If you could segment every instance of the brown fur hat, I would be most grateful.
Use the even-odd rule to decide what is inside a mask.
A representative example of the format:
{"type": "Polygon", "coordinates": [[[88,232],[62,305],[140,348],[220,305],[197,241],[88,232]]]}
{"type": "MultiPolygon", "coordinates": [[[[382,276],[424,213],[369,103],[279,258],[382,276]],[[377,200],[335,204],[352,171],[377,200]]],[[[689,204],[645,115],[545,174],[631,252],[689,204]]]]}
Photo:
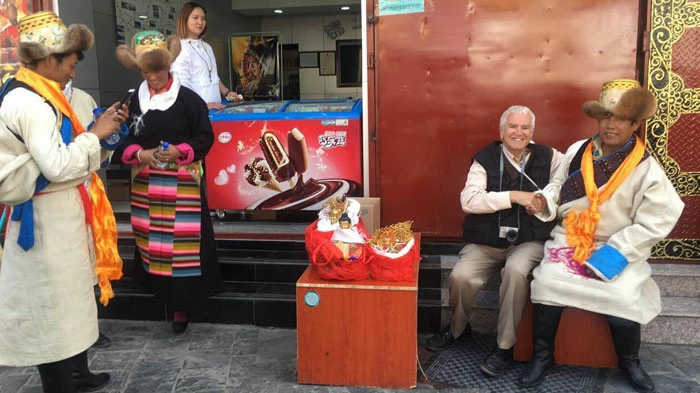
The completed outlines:
{"type": "Polygon", "coordinates": [[[655,114],[657,107],[657,101],[653,94],[647,89],[640,87],[640,83],[635,80],[619,79],[604,83],[601,89],[599,101],[589,101],[583,104],[583,112],[588,116],[599,120],[613,115],[620,118],[636,121],[641,121],[650,118],[655,114]]]}
{"type": "Polygon", "coordinates": [[[66,27],[58,16],[50,11],[44,11],[25,16],[19,20],[18,24],[20,35],[20,41],[18,52],[20,63],[26,65],[46,57],[52,54],[63,54],[87,51],[93,44],[94,36],[87,26],[80,24],[74,24],[66,27]]]}
{"type": "Polygon", "coordinates": [[[156,31],[144,31],[136,34],[133,39],[131,47],[124,45],[119,45],[116,50],[117,59],[128,68],[137,68],[143,71],[160,71],[165,69],[169,69],[171,64],[179,54],[181,50],[180,39],[173,35],[166,37],[161,33],[156,31]]]}

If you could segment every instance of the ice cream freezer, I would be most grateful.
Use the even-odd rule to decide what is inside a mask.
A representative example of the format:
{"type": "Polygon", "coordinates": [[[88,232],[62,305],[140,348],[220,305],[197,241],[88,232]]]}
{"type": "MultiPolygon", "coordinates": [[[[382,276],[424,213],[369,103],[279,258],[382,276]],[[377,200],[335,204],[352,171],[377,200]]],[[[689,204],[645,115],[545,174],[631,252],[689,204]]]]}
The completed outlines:
{"type": "Polygon", "coordinates": [[[209,208],[220,210],[320,210],[327,199],[339,196],[362,196],[362,163],[361,100],[355,99],[317,100],[259,102],[249,102],[233,104],[210,114],[215,137],[214,143],[205,160],[206,183],[209,208]]]}

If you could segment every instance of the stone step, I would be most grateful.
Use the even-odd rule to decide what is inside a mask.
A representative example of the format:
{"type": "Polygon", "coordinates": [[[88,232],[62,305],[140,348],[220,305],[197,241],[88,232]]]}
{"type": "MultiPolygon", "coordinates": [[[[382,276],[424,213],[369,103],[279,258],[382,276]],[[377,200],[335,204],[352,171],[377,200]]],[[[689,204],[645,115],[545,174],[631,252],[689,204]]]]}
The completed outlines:
{"type": "MultiPolygon", "coordinates": [[[[659,287],[662,297],[700,297],[700,265],[686,264],[670,264],[652,263],[652,277],[659,287]]],[[[459,258],[455,255],[441,255],[441,262],[442,271],[441,276],[441,288],[448,288],[449,274],[459,258]]],[[[501,280],[499,275],[496,275],[489,280],[484,289],[498,289],[501,280]]]]}
{"type": "MultiPolygon", "coordinates": [[[[207,299],[202,309],[198,310],[200,317],[211,323],[247,324],[263,326],[294,328],[296,324],[296,283],[246,282],[225,281],[221,292],[207,299]]],[[[106,308],[98,304],[98,317],[106,319],[142,320],[171,320],[173,310],[169,310],[140,284],[126,277],[112,284],[115,295],[106,308]]],[[[418,333],[432,333],[439,324],[441,310],[439,289],[418,289],[418,333]]]]}
{"type": "MultiPolygon", "coordinates": [[[[219,240],[217,243],[219,260],[223,281],[233,281],[295,283],[309,265],[308,257],[303,242],[260,240],[219,240]]],[[[422,255],[422,259],[419,265],[419,288],[424,289],[434,289],[439,291],[441,280],[441,257],[437,255],[422,255]]],[[[123,260],[126,272],[132,266],[135,253],[135,246],[132,238],[120,237],[119,242],[119,252],[123,260]]]]}
{"type": "MultiPolygon", "coordinates": [[[[661,314],[647,325],[642,327],[642,341],[646,343],[696,345],[700,345],[700,298],[694,297],[675,297],[661,296],[662,308],[661,314]]],[[[486,334],[495,334],[497,330],[497,322],[499,306],[499,297],[498,290],[492,289],[484,289],[477,295],[471,320],[473,330],[486,334]]],[[[441,293],[442,303],[441,326],[446,326],[450,320],[447,290],[443,289],[441,293]]]]}
{"type": "Polygon", "coordinates": [[[652,264],[652,273],[654,280],[660,288],[661,296],[678,297],[700,297],[700,265],[684,264],[652,264]]]}

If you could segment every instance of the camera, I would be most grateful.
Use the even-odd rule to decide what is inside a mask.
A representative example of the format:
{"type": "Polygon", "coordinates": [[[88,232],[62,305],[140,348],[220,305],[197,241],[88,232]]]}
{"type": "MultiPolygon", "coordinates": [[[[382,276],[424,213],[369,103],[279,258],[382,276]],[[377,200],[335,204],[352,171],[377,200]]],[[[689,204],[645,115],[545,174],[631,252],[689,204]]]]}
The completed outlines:
{"type": "Polygon", "coordinates": [[[515,242],[518,238],[518,234],[519,228],[504,226],[500,226],[499,229],[499,238],[503,238],[510,242],[515,242]]]}

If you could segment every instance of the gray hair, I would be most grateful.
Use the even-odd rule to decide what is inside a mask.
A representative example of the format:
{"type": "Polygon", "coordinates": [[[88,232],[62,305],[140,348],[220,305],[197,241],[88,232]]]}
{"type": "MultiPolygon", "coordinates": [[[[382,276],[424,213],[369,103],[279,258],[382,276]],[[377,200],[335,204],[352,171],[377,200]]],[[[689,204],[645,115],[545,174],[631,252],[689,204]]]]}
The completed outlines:
{"type": "Polygon", "coordinates": [[[535,121],[535,116],[531,109],[525,106],[515,105],[505,110],[501,116],[500,120],[499,129],[501,136],[502,136],[506,128],[506,124],[508,117],[512,114],[522,114],[529,115],[531,122],[530,121],[531,132],[534,133],[535,121]]]}

